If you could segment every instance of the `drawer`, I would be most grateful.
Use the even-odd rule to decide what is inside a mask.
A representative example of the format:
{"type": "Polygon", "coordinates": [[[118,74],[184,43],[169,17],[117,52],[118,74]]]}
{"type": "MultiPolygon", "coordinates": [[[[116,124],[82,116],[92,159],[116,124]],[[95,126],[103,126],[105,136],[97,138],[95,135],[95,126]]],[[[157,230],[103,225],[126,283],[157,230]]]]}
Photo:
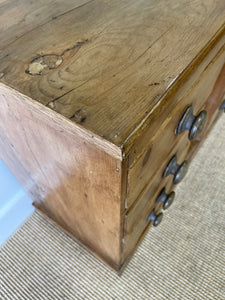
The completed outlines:
{"type": "Polygon", "coordinates": [[[189,148],[191,143],[190,142],[186,136],[181,137],[180,142],[172,150],[168,156],[160,165],[157,171],[149,183],[147,187],[140,195],[137,200],[134,204],[127,212],[125,216],[124,231],[125,235],[130,233],[133,229],[135,225],[141,218],[141,217],[145,211],[150,209],[154,203],[154,197],[162,188],[166,186],[168,192],[172,189],[173,183],[172,176],[163,177],[162,175],[168,163],[170,158],[175,155],[178,157],[178,163],[182,163],[182,159],[189,148]]]}
{"type": "MultiPolygon", "coordinates": [[[[149,221],[148,218],[150,214],[153,210],[156,210],[156,214],[160,213],[161,207],[158,203],[154,203],[156,199],[163,187],[165,187],[168,193],[172,190],[173,186],[172,180],[172,176],[167,176],[169,177],[164,178],[162,182],[155,188],[155,192],[153,193],[153,197],[149,199],[148,196],[152,194],[146,190],[146,194],[144,194],[142,199],[138,202],[137,206],[133,208],[131,212],[127,215],[125,219],[125,223],[126,231],[124,237],[124,246],[123,250],[124,257],[128,256],[135,248],[139,241],[142,237],[147,227],[151,226],[153,221],[149,221]]],[[[167,160],[164,166],[164,170],[171,158],[176,155],[179,163],[182,163],[187,155],[190,147],[190,142],[185,144],[179,145],[178,149],[172,151],[167,160]]],[[[159,172],[159,179],[162,178],[163,172],[159,172]]],[[[151,187],[150,185],[149,190],[150,191],[151,187]]]]}
{"type": "Polygon", "coordinates": [[[164,120],[155,132],[151,134],[151,138],[148,140],[144,134],[137,144],[136,142],[135,148],[137,153],[140,153],[138,159],[131,163],[129,163],[127,178],[127,185],[126,208],[129,208],[136,201],[139,196],[145,189],[154,176],[162,161],[165,161],[168,155],[179,141],[180,137],[187,134],[187,131],[178,136],[176,133],[176,129],[181,117],[188,106],[192,105],[194,116],[198,115],[204,106],[209,113],[209,120],[222,101],[223,93],[221,92],[222,88],[221,79],[220,80],[220,92],[218,92],[218,79],[223,65],[225,61],[225,56],[224,47],[222,47],[215,57],[207,66],[197,82],[195,84],[189,92],[176,106],[171,112],[166,115],[164,120]],[[216,89],[217,97],[212,98],[212,92],[216,89]],[[145,149],[145,152],[141,153],[141,148],[145,149]]]}
{"type": "MultiPolygon", "coordinates": [[[[145,232],[153,222],[148,220],[148,217],[153,210],[158,214],[161,212],[163,203],[154,203],[164,187],[167,194],[168,194],[172,191],[174,187],[171,176],[164,178],[162,176],[164,169],[168,162],[169,158],[153,177],[148,186],[141,194],[136,201],[128,211],[124,219],[124,237],[123,241],[124,245],[124,257],[129,256],[141,240],[145,233],[145,232]]],[[[224,105],[225,82],[225,66],[224,64],[219,74],[216,78],[216,81],[210,94],[201,109],[207,110],[208,114],[208,121],[205,129],[200,139],[193,141],[189,141],[187,137],[187,132],[184,132],[180,137],[179,143],[175,145],[169,156],[171,158],[175,154],[177,155],[179,164],[186,158],[192,158],[193,148],[195,149],[201,145],[204,136],[208,133],[214,122],[223,111],[218,110],[222,104],[224,105]]],[[[192,95],[196,95],[199,93],[197,89],[193,91],[192,95]]]]}

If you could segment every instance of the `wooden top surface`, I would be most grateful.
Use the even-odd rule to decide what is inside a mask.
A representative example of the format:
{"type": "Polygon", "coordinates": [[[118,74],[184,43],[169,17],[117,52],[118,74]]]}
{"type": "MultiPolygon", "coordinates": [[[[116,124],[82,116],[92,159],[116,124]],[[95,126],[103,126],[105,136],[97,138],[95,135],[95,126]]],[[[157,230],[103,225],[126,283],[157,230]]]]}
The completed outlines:
{"type": "Polygon", "coordinates": [[[166,90],[172,85],[181,73],[224,25],[225,17],[225,0],[201,0],[197,1],[179,0],[174,1],[158,0],[113,0],[78,0],[74,1],[68,0],[63,1],[43,0],[36,1],[28,0],[0,0],[0,81],[53,109],[97,134],[118,145],[122,145],[124,141],[134,130],[144,117],[150,113],[166,90]]]}

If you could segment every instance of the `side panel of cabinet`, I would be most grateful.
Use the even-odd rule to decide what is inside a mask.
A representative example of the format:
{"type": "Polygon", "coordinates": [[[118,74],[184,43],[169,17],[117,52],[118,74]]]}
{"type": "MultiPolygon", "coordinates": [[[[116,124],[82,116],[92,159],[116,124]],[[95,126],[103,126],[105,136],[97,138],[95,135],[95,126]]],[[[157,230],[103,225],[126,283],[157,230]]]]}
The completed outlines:
{"type": "Polygon", "coordinates": [[[0,84],[0,157],[6,164],[31,197],[35,206],[76,237],[81,242],[116,269],[120,263],[121,241],[121,161],[120,152],[112,145],[105,145],[103,141],[80,128],[39,104],[16,93],[10,89],[0,84]]]}

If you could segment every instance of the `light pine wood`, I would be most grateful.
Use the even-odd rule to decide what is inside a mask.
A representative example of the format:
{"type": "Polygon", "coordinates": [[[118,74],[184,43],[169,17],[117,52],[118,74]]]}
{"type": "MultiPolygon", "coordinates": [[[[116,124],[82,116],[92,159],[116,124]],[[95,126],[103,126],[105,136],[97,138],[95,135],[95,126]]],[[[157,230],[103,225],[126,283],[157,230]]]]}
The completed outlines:
{"type": "MultiPolygon", "coordinates": [[[[212,60],[205,68],[194,85],[182,99],[182,101],[175,101],[176,95],[172,94],[173,100],[173,104],[176,104],[173,110],[164,112],[161,114],[167,114],[161,122],[157,121],[155,133],[152,137],[151,126],[147,128],[149,130],[135,141],[131,150],[131,159],[129,155],[128,183],[127,192],[126,205],[128,209],[137,198],[141,191],[145,189],[151,179],[159,168],[158,157],[163,161],[165,161],[169,154],[177,143],[177,136],[175,133],[178,122],[187,107],[192,104],[194,109],[194,114],[197,115],[208,100],[209,104],[206,105],[206,109],[209,113],[209,121],[220,104],[225,93],[225,88],[221,88],[218,91],[218,84],[216,84],[216,80],[218,80],[221,69],[225,61],[225,46],[223,46],[212,60]],[[138,155],[138,159],[132,161],[132,151],[138,155]],[[217,88],[216,92],[212,91],[215,85],[217,88]]],[[[224,85],[224,75],[220,80],[224,85]]],[[[219,84],[222,87],[222,83],[219,84]]]]}
{"type": "Polygon", "coordinates": [[[14,9],[14,15],[19,10],[25,10],[26,20],[32,12],[32,7],[28,8],[27,1],[6,2],[9,8],[4,11],[0,28],[5,38],[0,47],[0,72],[2,76],[1,81],[70,118],[77,114],[75,121],[81,122],[84,127],[93,131],[118,145],[122,145],[126,138],[151,111],[167,89],[210,41],[222,26],[224,31],[225,2],[220,0],[194,1],[148,1],[144,0],[140,1],[132,0],[121,1],[97,0],[85,2],[81,6],[82,1],[71,1],[52,10],[53,1],[40,1],[39,8],[40,16],[30,16],[32,21],[25,28],[21,29],[21,23],[25,19],[19,18],[17,26],[6,26],[14,9]],[[62,61],[61,65],[50,64],[51,68],[46,67],[40,75],[30,75],[25,72],[33,60],[44,55],[57,55],[56,60],[62,61]],[[18,37],[14,34],[18,31],[18,37]]]}
{"type": "Polygon", "coordinates": [[[162,163],[158,171],[149,183],[148,185],[139,196],[137,200],[130,210],[127,213],[125,219],[125,224],[124,231],[125,229],[125,234],[129,235],[136,225],[142,218],[143,213],[146,213],[146,210],[151,211],[155,206],[154,202],[158,194],[163,187],[166,187],[167,192],[171,191],[174,187],[172,180],[174,177],[170,176],[163,178],[162,179],[162,175],[168,163],[173,156],[176,155],[178,160],[178,163],[182,163],[190,147],[191,143],[187,138],[186,133],[179,142],[178,144],[173,147],[172,151],[170,151],[166,158],[162,163]],[[152,209],[146,209],[146,207],[150,207],[152,209]]]}
{"type": "Polygon", "coordinates": [[[91,249],[103,257],[109,264],[118,269],[120,262],[121,240],[120,231],[121,221],[120,217],[121,203],[121,189],[120,185],[121,177],[121,157],[119,157],[119,149],[115,149],[116,155],[109,154],[94,142],[99,137],[83,134],[76,126],[71,130],[67,120],[60,117],[56,120],[49,109],[41,108],[39,104],[34,103],[21,95],[15,93],[9,88],[0,85],[0,156],[6,163],[29,193],[34,202],[34,205],[48,215],[80,240],[91,249]]]}
{"type": "Polygon", "coordinates": [[[62,1],[58,0],[51,0],[47,1],[43,0],[36,1],[28,0],[4,0],[0,2],[0,17],[1,21],[0,26],[0,34],[1,48],[5,48],[11,43],[20,38],[25,34],[45,25],[47,23],[51,22],[53,19],[65,14],[69,11],[78,9],[82,6],[88,3],[91,0],[78,0],[74,1],[66,0],[62,1]]]}
{"type": "MultiPolygon", "coordinates": [[[[147,151],[148,141],[154,136],[159,128],[159,124],[164,123],[168,116],[184,98],[186,98],[194,86],[196,86],[201,76],[205,71],[217,55],[219,55],[224,51],[225,37],[225,33],[218,34],[218,39],[215,38],[210,44],[210,47],[205,47],[204,51],[202,51],[193,63],[193,64],[186,68],[184,72],[178,76],[176,82],[168,88],[165,92],[158,105],[156,105],[149,115],[145,118],[135,130],[135,134],[128,137],[124,145],[123,149],[126,154],[129,153],[129,165],[131,166],[143,153],[147,151]]],[[[214,84],[210,84],[211,89],[214,84]]],[[[217,68],[222,67],[223,63],[217,68]]],[[[212,78],[213,82],[216,78],[212,78]]]]}
{"type": "MultiPolygon", "coordinates": [[[[196,151],[201,145],[215,121],[223,112],[218,110],[219,105],[220,106],[225,95],[225,64],[223,65],[225,58],[224,47],[223,47],[209,65],[203,74],[198,83],[188,95],[187,100],[188,102],[182,100],[182,104],[189,103],[194,103],[196,109],[206,109],[208,113],[208,123],[201,137],[196,141],[192,142],[188,141],[187,132],[183,133],[180,141],[167,156],[169,158],[176,154],[180,163],[185,159],[191,160],[196,151]],[[206,101],[201,101],[202,98],[206,101]]],[[[124,250],[123,255],[128,259],[132,254],[137,245],[139,244],[144,236],[144,232],[153,224],[147,222],[147,218],[153,209],[158,213],[162,210],[162,205],[155,204],[155,199],[163,187],[165,187],[168,194],[174,186],[172,182],[172,177],[166,178],[162,178],[162,174],[168,161],[164,160],[166,164],[162,163],[162,165],[149,182],[148,186],[146,187],[136,200],[135,204],[130,209],[125,216],[124,233],[124,250]]],[[[180,114],[175,113],[170,120],[176,121],[175,124],[177,124],[176,116],[180,114]]],[[[141,156],[138,162],[142,163],[145,158],[145,154],[143,160],[141,156]]],[[[151,160],[149,155],[148,159],[154,163],[154,158],[151,160]]],[[[178,107],[178,111],[182,111],[179,106],[178,107]]],[[[170,135],[165,131],[164,129],[165,135],[170,135]]],[[[170,129],[170,133],[175,131],[170,129]]],[[[163,138],[163,132],[160,136],[163,138]]],[[[160,152],[158,156],[162,157],[160,152]]],[[[143,177],[147,176],[143,173],[143,177]]],[[[137,177],[135,182],[138,182],[137,177]]],[[[142,177],[142,182],[144,181],[142,177]]]]}
{"type": "MultiPolygon", "coordinates": [[[[129,216],[127,216],[127,229],[128,231],[123,241],[124,244],[123,249],[124,260],[128,258],[134,251],[135,247],[138,243],[143,237],[142,233],[148,228],[152,225],[152,221],[148,222],[148,217],[154,208],[157,214],[160,212],[158,205],[154,202],[161,188],[156,190],[153,197],[149,199],[148,203],[146,203],[147,195],[143,195],[143,199],[140,200],[140,203],[145,201],[146,205],[142,211],[142,215],[137,218],[133,218],[137,220],[136,225],[130,224],[129,216]]],[[[173,156],[176,155],[178,160],[178,163],[182,163],[184,161],[189,150],[190,144],[185,138],[181,143],[176,146],[170,154],[167,161],[166,160],[166,165],[173,156]]],[[[170,177],[164,182],[166,187],[171,189],[172,183],[172,176],[168,176],[170,177]]],[[[150,191],[145,191],[148,193],[150,191]]]]}
{"type": "Polygon", "coordinates": [[[225,93],[225,2],[221,0],[176,1],[118,0],[33,1],[29,0],[0,0],[0,156],[29,194],[37,208],[115,270],[122,270],[151,224],[147,220],[148,214],[155,208],[159,213],[163,205],[154,206],[155,197],[164,186],[168,192],[173,189],[172,176],[162,178],[163,171],[173,154],[177,154],[179,163],[184,159],[191,159],[218,117],[221,113],[218,109],[225,93]],[[206,129],[197,141],[189,141],[187,131],[178,136],[174,132],[184,111],[189,104],[193,105],[195,115],[205,108],[210,116],[206,129]]]}

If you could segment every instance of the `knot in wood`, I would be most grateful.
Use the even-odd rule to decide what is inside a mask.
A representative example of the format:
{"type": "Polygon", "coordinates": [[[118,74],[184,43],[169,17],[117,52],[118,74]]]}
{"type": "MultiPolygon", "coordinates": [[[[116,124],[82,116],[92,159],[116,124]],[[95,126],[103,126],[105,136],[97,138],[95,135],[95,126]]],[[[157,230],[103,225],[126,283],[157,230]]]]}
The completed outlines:
{"type": "Polygon", "coordinates": [[[48,70],[55,69],[61,65],[63,61],[62,57],[58,55],[52,54],[48,54],[50,55],[46,55],[40,56],[32,60],[27,69],[26,72],[27,73],[31,75],[40,75],[42,74],[44,70],[48,70]]]}

